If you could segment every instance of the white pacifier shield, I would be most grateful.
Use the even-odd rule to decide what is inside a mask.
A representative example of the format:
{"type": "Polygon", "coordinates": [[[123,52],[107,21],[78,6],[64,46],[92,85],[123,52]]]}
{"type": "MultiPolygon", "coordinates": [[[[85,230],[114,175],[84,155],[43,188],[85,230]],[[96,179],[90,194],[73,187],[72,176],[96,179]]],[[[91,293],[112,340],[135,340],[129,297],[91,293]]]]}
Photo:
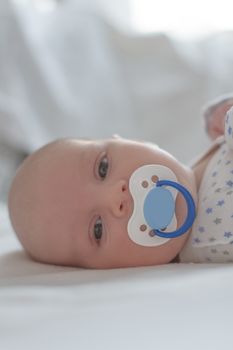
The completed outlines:
{"type": "MultiPolygon", "coordinates": [[[[176,176],[172,170],[165,166],[159,165],[149,164],[141,167],[135,170],[131,176],[129,182],[129,189],[134,201],[134,207],[133,212],[129,220],[127,228],[129,236],[134,243],[144,246],[158,246],[164,244],[171,239],[161,237],[151,234],[153,228],[149,226],[145,220],[143,208],[145,200],[148,194],[155,185],[157,180],[169,180],[177,182],[176,176]]],[[[175,213],[171,221],[164,231],[168,231],[169,232],[174,231],[177,227],[177,222],[175,213]]],[[[174,188],[169,186],[169,191],[170,191],[175,202],[178,191],[174,188]]]]}

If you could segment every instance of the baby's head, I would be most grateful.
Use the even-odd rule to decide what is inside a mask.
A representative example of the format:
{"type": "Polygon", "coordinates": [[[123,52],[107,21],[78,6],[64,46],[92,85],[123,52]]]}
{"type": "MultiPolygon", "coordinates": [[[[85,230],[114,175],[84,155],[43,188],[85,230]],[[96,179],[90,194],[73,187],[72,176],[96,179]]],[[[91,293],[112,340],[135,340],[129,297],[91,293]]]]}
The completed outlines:
{"type": "MultiPolygon", "coordinates": [[[[138,245],[130,239],[127,230],[127,225],[133,210],[133,200],[129,190],[129,179],[134,171],[141,166],[149,164],[158,164],[167,166],[174,172],[178,179],[191,193],[196,201],[196,190],[193,172],[172,156],[155,145],[116,137],[104,140],[93,140],[61,139],[44,146],[28,157],[19,168],[10,189],[9,198],[9,212],[12,225],[21,243],[30,256],[36,260],[46,263],[94,268],[107,268],[156,265],[170,262],[181,250],[187,238],[187,234],[170,240],[161,246],[149,247],[138,245]]],[[[183,222],[187,214],[185,201],[179,193],[176,202],[176,215],[179,227],[183,222]]]]}

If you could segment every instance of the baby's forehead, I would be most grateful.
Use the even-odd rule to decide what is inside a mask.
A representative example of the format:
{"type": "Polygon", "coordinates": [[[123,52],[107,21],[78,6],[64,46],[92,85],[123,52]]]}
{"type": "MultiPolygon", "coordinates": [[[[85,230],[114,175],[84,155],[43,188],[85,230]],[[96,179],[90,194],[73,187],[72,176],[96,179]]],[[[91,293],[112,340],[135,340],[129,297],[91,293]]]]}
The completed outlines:
{"type": "Polygon", "coordinates": [[[41,162],[41,167],[44,163],[44,169],[43,173],[48,174],[55,175],[64,174],[71,175],[74,171],[79,173],[81,175],[84,171],[94,160],[96,156],[103,146],[103,142],[99,140],[79,139],[69,139],[48,148],[42,157],[41,162]]]}
{"type": "Polygon", "coordinates": [[[74,157],[76,160],[84,154],[89,152],[93,147],[98,145],[98,141],[86,139],[60,139],[44,146],[39,149],[31,155],[29,160],[28,165],[35,165],[38,163],[42,164],[47,161],[49,165],[53,165],[65,162],[69,160],[70,158],[74,157]]]}

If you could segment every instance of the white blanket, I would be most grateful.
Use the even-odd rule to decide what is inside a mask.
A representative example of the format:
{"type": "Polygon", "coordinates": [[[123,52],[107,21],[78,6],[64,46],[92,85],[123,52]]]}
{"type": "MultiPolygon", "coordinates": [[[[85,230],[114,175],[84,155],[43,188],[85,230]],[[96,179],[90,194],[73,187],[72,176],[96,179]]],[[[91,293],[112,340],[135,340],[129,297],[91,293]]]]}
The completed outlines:
{"type": "Polygon", "coordinates": [[[4,205],[0,209],[1,224],[0,243],[0,348],[8,350],[43,349],[69,350],[76,349],[88,350],[109,349],[113,350],[126,349],[139,350],[147,348],[154,349],[194,350],[201,349],[232,349],[232,332],[233,315],[232,311],[233,265],[174,264],[152,267],[99,271],[44,265],[31,261],[21,249],[9,225],[4,205]]]}

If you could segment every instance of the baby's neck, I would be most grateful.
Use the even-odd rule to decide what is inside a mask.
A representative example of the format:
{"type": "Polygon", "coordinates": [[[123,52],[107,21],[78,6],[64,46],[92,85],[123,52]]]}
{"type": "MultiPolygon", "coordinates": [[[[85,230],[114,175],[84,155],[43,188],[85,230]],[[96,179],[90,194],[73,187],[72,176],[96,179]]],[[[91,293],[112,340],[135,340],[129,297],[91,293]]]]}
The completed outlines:
{"type": "Polygon", "coordinates": [[[199,190],[200,186],[204,173],[209,162],[213,156],[214,154],[217,150],[215,147],[213,150],[202,159],[196,164],[193,166],[192,170],[193,170],[196,181],[197,193],[199,190]]]}

